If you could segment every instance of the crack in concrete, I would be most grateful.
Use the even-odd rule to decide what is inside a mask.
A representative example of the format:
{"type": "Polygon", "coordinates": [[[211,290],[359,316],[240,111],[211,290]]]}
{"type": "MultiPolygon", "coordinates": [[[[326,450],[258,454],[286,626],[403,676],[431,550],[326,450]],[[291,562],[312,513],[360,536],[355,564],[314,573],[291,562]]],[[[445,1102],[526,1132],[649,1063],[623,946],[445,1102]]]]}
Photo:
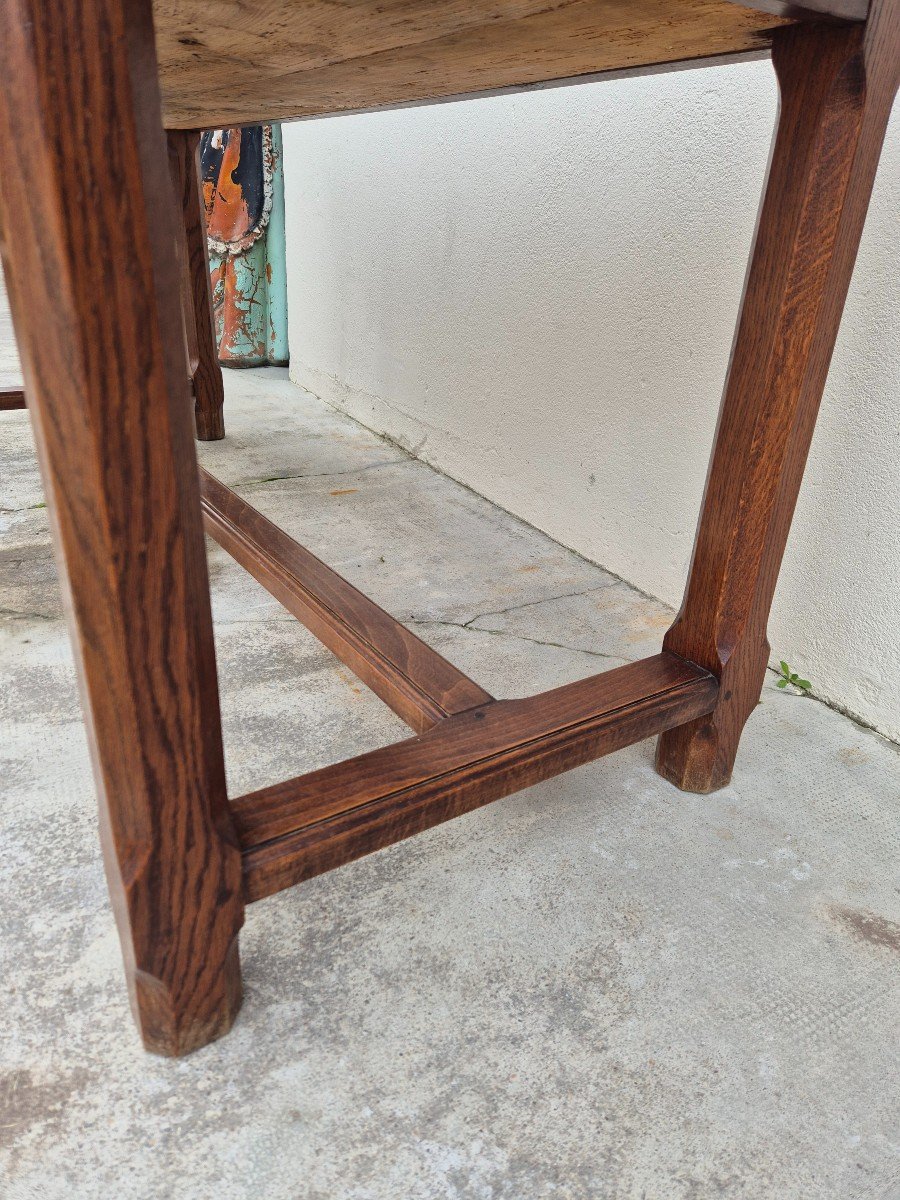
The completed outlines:
{"type": "Polygon", "coordinates": [[[61,619],[50,614],[33,612],[24,612],[17,610],[5,608],[0,608],[0,619],[13,620],[27,620],[50,621],[61,619]]]}
{"type": "Polygon", "coordinates": [[[282,474],[252,479],[248,479],[226,484],[233,489],[257,486],[275,482],[288,481],[296,481],[314,478],[326,478],[360,474],[366,471],[406,463],[409,459],[395,459],[382,462],[370,463],[363,466],[331,471],[314,472],[297,474],[282,474]]]}
{"type": "MultiPolygon", "coordinates": [[[[493,616],[506,616],[520,610],[566,599],[581,597],[614,586],[619,580],[612,579],[608,582],[573,592],[569,592],[518,603],[502,609],[490,611],[473,616],[461,627],[468,628],[475,622],[493,616]]],[[[502,631],[481,630],[485,632],[500,632],[502,631]]]]}
{"type": "MultiPolygon", "coordinates": [[[[471,632],[485,633],[490,636],[503,636],[524,641],[537,646],[562,649],[572,653],[583,654],[609,661],[623,663],[633,661],[618,655],[573,646],[562,643],[541,639],[508,630],[488,629],[477,626],[472,623],[482,618],[477,616],[464,623],[437,618],[422,620],[412,617],[408,618],[409,623],[420,627],[435,626],[459,629],[471,632]]],[[[514,611],[520,607],[529,607],[535,601],[527,604],[513,607],[509,610],[500,610],[496,613],[483,614],[483,616],[500,615],[506,611],[514,611]]],[[[572,593],[569,595],[580,595],[588,593],[572,593]]],[[[597,588],[590,591],[601,590],[597,588]]]]}

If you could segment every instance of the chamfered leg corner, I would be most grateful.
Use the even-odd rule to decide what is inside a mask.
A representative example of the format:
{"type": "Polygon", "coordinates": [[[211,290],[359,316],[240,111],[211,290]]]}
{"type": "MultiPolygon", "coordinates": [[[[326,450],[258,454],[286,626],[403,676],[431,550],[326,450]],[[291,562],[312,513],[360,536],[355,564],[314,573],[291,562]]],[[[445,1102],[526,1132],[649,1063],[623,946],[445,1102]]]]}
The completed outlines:
{"type": "Polygon", "coordinates": [[[723,398],[684,601],[663,648],[709,670],[719,681],[719,695],[712,713],[660,735],[656,759],[657,772],[684,790],[706,794],[728,784],[744,725],[759,700],[769,655],[766,625],[862,231],[884,137],[900,75],[900,0],[874,0],[866,25],[798,25],[776,31],[772,56],[781,94],[780,113],[723,398]]]}
{"type": "Polygon", "coordinates": [[[2,241],[3,261],[78,670],[98,794],[104,860],[134,1014],[147,1050],[169,1055],[185,1054],[228,1031],[241,1004],[238,934],[243,921],[243,870],[227,797],[208,578],[181,309],[175,216],[162,122],[150,0],[0,0],[0,226],[18,233],[2,241]],[[95,198],[86,235],[83,197],[95,198]],[[22,129],[37,131],[23,155],[22,129]],[[116,152],[110,155],[108,131],[115,131],[116,152]]]}

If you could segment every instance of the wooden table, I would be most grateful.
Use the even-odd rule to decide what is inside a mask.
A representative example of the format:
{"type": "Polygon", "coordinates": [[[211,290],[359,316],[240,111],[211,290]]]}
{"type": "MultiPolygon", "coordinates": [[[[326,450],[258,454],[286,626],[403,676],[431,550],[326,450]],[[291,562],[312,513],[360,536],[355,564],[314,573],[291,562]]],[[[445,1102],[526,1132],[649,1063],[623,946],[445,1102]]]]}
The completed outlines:
{"type": "Polygon", "coordinates": [[[136,1019],[148,1050],[182,1055],[228,1031],[242,998],[237,940],[245,904],[651,734],[658,735],[657,770],[679,787],[704,793],[728,783],[743,725],[758,700],[768,657],[766,622],[900,70],[900,0],[760,1],[755,7],[721,0],[129,0],[0,0],[0,210],[4,262],[46,491],[68,598],[98,786],[105,858],[136,1019]],[[733,350],[684,604],[658,655],[528,699],[496,700],[196,465],[187,376],[194,377],[200,436],[221,436],[215,363],[202,370],[197,342],[210,349],[207,285],[192,155],[196,128],[307,117],[608,72],[641,71],[771,52],[781,89],[780,115],[733,350]],[[416,737],[238,798],[227,798],[203,529],[207,529],[410,725],[416,737]]]}

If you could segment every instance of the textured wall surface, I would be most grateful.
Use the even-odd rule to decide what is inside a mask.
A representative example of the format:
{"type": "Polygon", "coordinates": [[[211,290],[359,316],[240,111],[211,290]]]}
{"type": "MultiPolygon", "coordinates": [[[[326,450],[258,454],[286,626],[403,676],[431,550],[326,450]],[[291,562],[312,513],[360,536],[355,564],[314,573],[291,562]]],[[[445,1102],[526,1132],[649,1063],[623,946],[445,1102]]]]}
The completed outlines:
{"type": "Polygon", "coordinates": [[[21,386],[21,371],[12,326],[2,272],[0,272],[0,386],[11,387],[21,386]]]}
{"type": "MultiPolygon", "coordinates": [[[[292,369],[295,380],[564,543],[668,603],[678,603],[683,586],[777,105],[772,67],[763,62],[285,126],[292,369]]],[[[900,113],[895,115],[888,139],[770,628],[773,650],[813,680],[815,692],[900,741],[900,278],[896,219],[900,206],[900,113]]]]}

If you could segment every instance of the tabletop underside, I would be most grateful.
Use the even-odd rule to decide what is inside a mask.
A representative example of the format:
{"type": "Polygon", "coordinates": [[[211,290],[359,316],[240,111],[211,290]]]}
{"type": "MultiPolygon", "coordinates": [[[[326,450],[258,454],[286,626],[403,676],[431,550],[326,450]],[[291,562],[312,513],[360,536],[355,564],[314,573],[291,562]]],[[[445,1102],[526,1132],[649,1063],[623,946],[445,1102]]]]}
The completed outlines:
{"type": "Polygon", "coordinates": [[[165,122],[168,128],[221,127],[377,108],[613,71],[638,71],[691,60],[750,55],[768,50],[774,30],[791,20],[830,17],[862,19],[868,0],[805,0],[802,7],[780,0],[760,0],[757,8],[736,0],[155,0],[154,7],[165,122]]]}

